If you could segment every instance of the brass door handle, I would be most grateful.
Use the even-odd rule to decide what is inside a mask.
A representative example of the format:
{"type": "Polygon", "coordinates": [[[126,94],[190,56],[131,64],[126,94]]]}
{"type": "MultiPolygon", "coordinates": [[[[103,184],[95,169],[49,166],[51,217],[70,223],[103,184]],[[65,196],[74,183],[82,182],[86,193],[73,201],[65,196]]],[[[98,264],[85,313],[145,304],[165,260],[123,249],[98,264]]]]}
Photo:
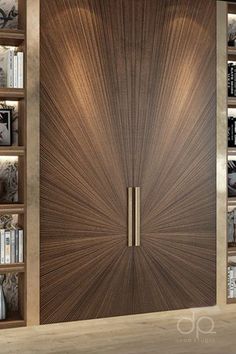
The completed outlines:
{"type": "Polygon", "coordinates": [[[141,220],[140,213],[140,187],[128,187],[128,247],[132,247],[133,245],[137,247],[139,247],[141,242],[140,239],[141,239],[140,230],[140,218],[141,220]],[[133,235],[133,230],[134,232],[134,238],[133,235]]]}
{"type": "Polygon", "coordinates": [[[128,187],[128,247],[132,247],[133,245],[133,189],[132,187],[128,187]]]}
{"type": "Polygon", "coordinates": [[[140,209],[140,187],[135,187],[135,245],[136,247],[140,246],[141,241],[140,238],[140,223],[141,219],[140,214],[141,210],[140,209]]]}

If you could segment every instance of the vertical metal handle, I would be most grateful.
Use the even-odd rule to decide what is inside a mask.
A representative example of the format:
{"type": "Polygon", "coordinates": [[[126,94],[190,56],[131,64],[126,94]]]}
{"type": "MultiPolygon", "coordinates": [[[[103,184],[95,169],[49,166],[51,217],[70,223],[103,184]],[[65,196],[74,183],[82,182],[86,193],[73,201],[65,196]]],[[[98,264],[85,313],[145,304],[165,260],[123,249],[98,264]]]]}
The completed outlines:
{"type": "Polygon", "coordinates": [[[135,187],[135,246],[140,246],[140,187],[135,187]]]}
{"type": "Polygon", "coordinates": [[[130,187],[128,189],[128,247],[132,247],[133,243],[133,189],[134,188],[130,187]]]}

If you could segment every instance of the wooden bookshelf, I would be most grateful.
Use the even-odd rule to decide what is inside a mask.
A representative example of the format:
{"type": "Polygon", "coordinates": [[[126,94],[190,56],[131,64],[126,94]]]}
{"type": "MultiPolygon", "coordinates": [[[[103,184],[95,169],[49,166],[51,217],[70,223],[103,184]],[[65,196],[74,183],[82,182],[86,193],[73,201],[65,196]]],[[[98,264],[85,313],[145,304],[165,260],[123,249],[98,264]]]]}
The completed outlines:
{"type": "Polygon", "coordinates": [[[16,203],[12,204],[0,204],[0,214],[4,214],[2,213],[9,214],[23,214],[25,210],[25,208],[24,204],[16,203]]]}
{"type": "Polygon", "coordinates": [[[236,198],[228,198],[228,206],[231,207],[236,207],[236,198]]]}
{"type": "Polygon", "coordinates": [[[25,148],[22,146],[11,146],[9,147],[0,147],[0,156],[24,156],[25,152],[25,148]]]}
{"type": "Polygon", "coordinates": [[[235,156],[236,158],[236,147],[232,148],[228,148],[228,157],[233,156],[235,156]]]}
{"type": "Polygon", "coordinates": [[[236,256],[236,247],[228,247],[228,256],[236,256]]]}
{"type": "Polygon", "coordinates": [[[228,107],[231,108],[236,108],[236,97],[229,97],[228,100],[228,107]]]}
{"type": "Polygon", "coordinates": [[[25,32],[22,30],[6,30],[2,29],[1,31],[0,29],[0,45],[15,46],[21,46],[25,39],[25,32]]]}
{"type": "Polygon", "coordinates": [[[19,327],[27,325],[34,325],[39,324],[39,7],[40,3],[39,0],[18,0],[19,22],[18,30],[14,30],[0,29],[0,45],[11,46],[18,46],[24,53],[24,89],[8,88],[0,88],[0,101],[10,100],[18,102],[19,117],[18,121],[19,139],[19,146],[0,147],[0,156],[18,156],[19,194],[19,203],[9,204],[0,204],[0,215],[9,214],[14,214],[18,215],[19,224],[24,228],[24,263],[16,264],[6,264],[0,265],[0,274],[18,273],[18,311],[14,313],[8,313],[6,320],[0,322],[0,329],[19,327]]]}
{"type": "Polygon", "coordinates": [[[12,273],[10,272],[17,273],[24,273],[25,271],[25,264],[23,263],[15,263],[17,264],[12,264],[0,265],[0,274],[5,273],[12,273]]]}
{"type": "Polygon", "coordinates": [[[6,320],[0,321],[0,329],[6,329],[11,328],[22,327],[26,325],[26,322],[22,319],[21,315],[17,312],[18,313],[10,313],[7,318],[6,320]]]}
{"type": "Polygon", "coordinates": [[[14,88],[0,88],[0,96],[1,100],[11,100],[16,101],[20,99],[24,99],[25,95],[25,91],[24,89],[14,88]]]}
{"type": "MultiPolygon", "coordinates": [[[[232,56],[236,56],[236,51],[236,47],[228,47],[228,56],[232,56]]],[[[236,57],[234,59],[235,61],[236,59],[236,57]]],[[[233,59],[229,59],[232,60],[233,60],[233,59]]]]}
{"type": "Polygon", "coordinates": [[[227,303],[230,304],[236,304],[236,298],[228,298],[227,303]]]}

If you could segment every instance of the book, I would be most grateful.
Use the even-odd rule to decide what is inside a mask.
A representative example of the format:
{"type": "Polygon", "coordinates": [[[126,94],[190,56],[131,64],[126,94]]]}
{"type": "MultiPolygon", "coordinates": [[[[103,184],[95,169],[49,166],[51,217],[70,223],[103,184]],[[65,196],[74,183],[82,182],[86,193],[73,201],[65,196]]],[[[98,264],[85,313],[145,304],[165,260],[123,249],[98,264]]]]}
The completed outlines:
{"type": "Polygon", "coordinates": [[[14,88],[18,88],[18,58],[16,54],[14,56],[14,88]]]}
{"type": "Polygon", "coordinates": [[[15,230],[13,229],[14,230],[10,230],[10,246],[11,258],[10,260],[11,264],[17,263],[16,262],[16,255],[15,253],[16,249],[15,234],[15,230]]]}
{"type": "Polygon", "coordinates": [[[15,262],[18,263],[19,263],[19,231],[17,228],[15,231],[15,262]]]}
{"type": "Polygon", "coordinates": [[[234,65],[232,64],[230,64],[230,97],[234,97],[234,65]]]}
{"type": "Polygon", "coordinates": [[[236,209],[233,210],[228,212],[227,225],[228,223],[227,232],[228,238],[227,236],[228,246],[231,247],[232,247],[236,245],[235,239],[236,221],[236,209]]]}
{"type": "Polygon", "coordinates": [[[14,86],[14,49],[4,49],[0,51],[0,67],[2,72],[1,77],[1,81],[0,86],[3,87],[13,88],[14,86]]]}
{"type": "Polygon", "coordinates": [[[230,160],[228,162],[228,197],[236,197],[236,161],[230,160]]]}
{"type": "Polygon", "coordinates": [[[11,262],[11,238],[10,231],[7,231],[6,229],[5,234],[5,264],[10,264],[11,262]]]}
{"type": "Polygon", "coordinates": [[[228,290],[227,288],[228,292],[228,298],[233,298],[234,296],[234,289],[232,281],[233,277],[233,268],[230,266],[228,266],[228,272],[227,276],[228,288],[227,286],[228,290]]]}
{"type": "Polygon", "coordinates": [[[24,86],[24,56],[23,52],[17,52],[17,69],[18,77],[17,75],[18,88],[23,88],[24,86]]]}
{"type": "Polygon", "coordinates": [[[228,147],[236,147],[236,117],[230,116],[228,118],[228,147]]]}
{"type": "Polygon", "coordinates": [[[23,263],[24,261],[24,243],[23,230],[21,229],[18,230],[19,236],[19,263],[23,263]]]}
{"type": "Polygon", "coordinates": [[[1,256],[0,261],[1,259],[1,264],[4,264],[5,262],[5,229],[0,229],[0,238],[1,252],[1,256]]]}

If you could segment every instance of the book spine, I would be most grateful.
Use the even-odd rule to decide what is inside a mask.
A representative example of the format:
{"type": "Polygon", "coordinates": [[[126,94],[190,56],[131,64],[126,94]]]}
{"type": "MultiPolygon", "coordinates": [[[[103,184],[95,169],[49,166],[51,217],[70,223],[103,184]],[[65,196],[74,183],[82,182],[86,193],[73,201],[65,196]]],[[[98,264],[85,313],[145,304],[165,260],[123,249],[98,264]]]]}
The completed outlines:
{"type": "Polygon", "coordinates": [[[0,231],[1,245],[1,264],[4,264],[5,262],[5,229],[1,229],[0,231]]]}
{"type": "Polygon", "coordinates": [[[24,261],[24,242],[23,231],[21,228],[19,231],[19,263],[23,263],[24,261]]]}
{"type": "Polygon", "coordinates": [[[10,235],[10,231],[5,231],[5,262],[6,264],[10,264],[11,260],[11,256],[10,243],[11,243],[10,240],[11,239],[10,235]]]}
{"type": "Polygon", "coordinates": [[[230,86],[231,88],[230,83],[230,64],[228,64],[228,74],[227,79],[228,93],[229,98],[231,95],[231,93],[230,86]]]}
{"type": "Polygon", "coordinates": [[[230,298],[230,267],[228,267],[227,278],[227,290],[228,298],[230,298]]]}
{"type": "Polygon", "coordinates": [[[229,296],[230,294],[229,298],[233,298],[234,296],[234,289],[233,274],[234,272],[232,267],[230,267],[230,283],[229,296]]]}
{"type": "Polygon", "coordinates": [[[228,147],[233,147],[234,145],[234,119],[231,118],[233,117],[228,117],[228,147]]]}
{"type": "Polygon", "coordinates": [[[18,263],[19,263],[19,231],[17,228],[15,231],[15,262],[18,263]]]}
{"type": "Polygon", "coordinates": [[[17,55],[18,71],[17,69],[18,73],[18,88],[23,88],[24,84],[24,76],[23,78],[24,72],[24,65],[23,60],[24,62],[23,56],[23,52],[18,52],[17,55]]]}
{"type": "Polygon", "coordinates": [[[236,97],[236,65],[234,65],[233,68],[233,74],[234,72],[233,77],[233,85],[234,89],[233,96],[236,97]]]}
{"type": "Polygon", "coordinates": [[[15,250],[16,246],[15,248],[16,244],[15,239],[15,230],[11,230],[10,233],[11,241],[10,245],[11,255],[11,262],[12,264],[16,263],[15,250]]]}
{"type": "Polygon", "coordinates": [[[234,88],[233,87],[233,64],[228,64],[229,76],[229,85],[228,83],[229,87],[228,85],[229,91],[229,97],[233,97],[234,88]]]}
{"type": "Polygon", "coordinates": [[[14,87],[14,52],[13,50],[9,50],[8,57],[7,74],[7,87],[12,88],[14,87]]]}
{"type": "Polygon", "coordinates": [[[233,97],[234,95],[234,68],[232,64],[230,67],[230,96],[233,97]]]}
{"type": "Polygon", "coordinates": [[[233,140],[232,144],[233,142],[232,146],[235,147],[236,147],[236,118],[233,118],[233,140]]]}
{"type": "Polygon", "coordinates": [[[14,88],[18,88],[18,60],[17,55],[14,55],[14,88]]]}

